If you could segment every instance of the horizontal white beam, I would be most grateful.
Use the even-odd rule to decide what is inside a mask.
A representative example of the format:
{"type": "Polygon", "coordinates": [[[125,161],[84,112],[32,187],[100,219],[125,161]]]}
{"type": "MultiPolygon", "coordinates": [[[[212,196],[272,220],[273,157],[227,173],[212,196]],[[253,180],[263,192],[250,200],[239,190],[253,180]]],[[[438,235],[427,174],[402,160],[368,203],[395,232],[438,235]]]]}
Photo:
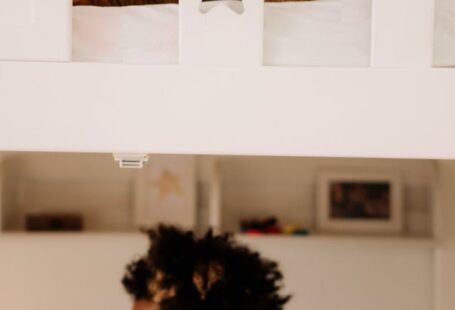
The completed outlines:
{"type": "Polygon", "coordinates": [[[281,68],[270,67],[241,69],[227,68],[47,63],[0,63],[0,150],[154,153],[230,154],[420,158],[455,158],[455,144],[452,139],[455,132],[455,69],[417,69],[281,68]]]}

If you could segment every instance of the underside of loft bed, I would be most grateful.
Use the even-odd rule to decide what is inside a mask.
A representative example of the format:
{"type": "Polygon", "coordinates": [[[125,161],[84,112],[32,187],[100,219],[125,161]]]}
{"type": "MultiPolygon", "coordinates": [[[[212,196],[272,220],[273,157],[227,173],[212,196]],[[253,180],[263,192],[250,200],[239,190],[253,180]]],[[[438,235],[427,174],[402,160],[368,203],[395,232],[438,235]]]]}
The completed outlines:
{"type": "MultiPolygon", "coordinates": [[[[450,90],[455,83],[455,69],[432,69],[432,40],[433,0],[411,1],[409,0],[388,1],[373,0],[371,66],[367,68],[263,67],[260,52],[243,56],[252,51],[249,45],[262,48],[262,38],[248,35],[259,29],[257,34],[262,34],[260,12],[248,12],[248,4],[253,8],[261,2],[257,0],[244,1],[248,13],[255,13],[257,24],[252,25],[242,16],[245,25],[253,27],[242,34],[247,40],[235,44],[238,35],[229,36],[231,28],[219,28],[229,34],[216,43],[225,44],[221,49],[212,42],[201,43],[198,31],[183,34],[184,39],[180,38],[180,54],[186,55],[180,65],[130,65],[126,64],[71,63],[70,52],[71,38],[65,35],[65,27],[57,28],[46,19],[40,33],[49,32],[49,44],[52,47],[52,38],[61,38],[50,51],[44,44],[36,44],[37,59],[25,49],[14,49],[13,43],[0,47],[0,60],[3,47],[5,54],[17,55],[18,61],[0,61],[0,151],[61,151],[61,152],[191,153],[191,154],[243,154],[243,155],[327,156],[327,157],[455,158],[455,145],[449,142],[452,138],[455,109],[455,93],[450,90]],[[206,53],[205,56],[219,55],[217,53],[207,53],[207,46],[218,50],[230,58],[234,51],[241,50],[228,65],[216,63],[219,58],[213,57],[208,64],[200,65],[206,59],[197,53],[206,53]],[[404,18],[402,11],[413,7],[404,18]]],[[[194,16],[186,16],[186,11],[194,8],[185,5],[197,5],[197,0],[181,4],[180,16],[190,26],[213,31],[203,23],[198,23],[199,9],[194,16]]],[[[0,31],[0,38],[16,42],[22,38],[25,45],[36,31],[34,28],[21,37],[23,28],[12,34],[0,31]]],[[[233,13],[224,9],[214,10],[214,18],[205,21],[217,22],[233,13]]],[[[54,0],[70,17],[69,2],[54,0]]],[[[55,9],[46,13],[59,23],[62,16],[55,16],[55,9]]],[[[180,30],[192,28],[181,25],[180,30]]]]}

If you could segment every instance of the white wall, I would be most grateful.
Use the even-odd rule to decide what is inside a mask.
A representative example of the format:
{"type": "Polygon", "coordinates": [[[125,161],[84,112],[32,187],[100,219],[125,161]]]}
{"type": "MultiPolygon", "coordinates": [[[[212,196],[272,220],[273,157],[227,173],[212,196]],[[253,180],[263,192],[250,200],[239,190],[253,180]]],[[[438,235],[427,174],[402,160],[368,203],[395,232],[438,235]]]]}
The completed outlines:
{"type": "Polygon", "coordinates": [[[5,229],[12,230],[20,230],[24,225],[24,215],[28,213],[41,212],[54,212],[79,213],[84,216],[84,222],[86,230],[125,230],[132,229],[132,214],[134,170],[120,169],[110,154],[81,154],[73,153],[69,154],[49,153],[21,153],[5,156],[4,166],[5,186],[5,229]]]}
{"type": "MultiPolygon", "coordinates": [[[[295,297],[286,309],[291,310],[311,309],[324,310],[431,310],[433,295],[433,248],[431,242],[400,239],[378,239],[322,238],[318,237],[302,238],[260,238],[242,237],[243,241],[253,246],[267,256],[279,260],[286,277],[286,291],[293,293],[295,297]]],[[[62,310],[99,309],[122,310],[130,309],[130,302],[119,283],[126,263],[137,254],[145,252],[146,240],[143,236],[118,234],[98,235],[87,234],[75,235],[41,235],[5,234],[0,237],[0,309],[29,310],[62,310]]]]}
{"type": "Polygon", "coordinates": [[[320,310],[433,310],[433,248],[431,242],[406,240],[383,239],[329,238],[320,237],[300,238],[251,238],[243,239],[258,249],[265,255],[278,260],[281,264],[285,274],[287,290],[295,295],[294,299],[286,309],[291,310],[313,309],[320,310]]]}
{"type": "Polygon", "coordinates": [[[112,234],[112,235],[33,235],[0,236],[0,309],[31,310],[54,310],[111,309],[126,310],[130,309],[130,303],[120,284],[124,266],[137,253],[143,252],[146,247],[145,239],[134,236],[112,234]]]}

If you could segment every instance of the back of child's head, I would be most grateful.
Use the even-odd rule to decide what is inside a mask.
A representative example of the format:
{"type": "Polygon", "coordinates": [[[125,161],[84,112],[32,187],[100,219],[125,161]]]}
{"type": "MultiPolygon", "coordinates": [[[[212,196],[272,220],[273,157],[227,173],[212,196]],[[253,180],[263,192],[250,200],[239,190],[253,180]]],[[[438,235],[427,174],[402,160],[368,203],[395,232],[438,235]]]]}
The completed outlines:
{"type": "Polygon", "coordinates": [[[210,231],[199,239],[191,231],[185,231],[169,226],[160,226],[156,229],[148,231],[151,245],[147,254],[129,265],[123,283],[127,291],[137,300],[149,300],[159,305],[161,310],[280,310],[289,299],[289,296],[280,295],[282,276],[276,263],[262,258],[258,253],[236,243],[230,235],[225,234],[216,236],[210,231]]]}

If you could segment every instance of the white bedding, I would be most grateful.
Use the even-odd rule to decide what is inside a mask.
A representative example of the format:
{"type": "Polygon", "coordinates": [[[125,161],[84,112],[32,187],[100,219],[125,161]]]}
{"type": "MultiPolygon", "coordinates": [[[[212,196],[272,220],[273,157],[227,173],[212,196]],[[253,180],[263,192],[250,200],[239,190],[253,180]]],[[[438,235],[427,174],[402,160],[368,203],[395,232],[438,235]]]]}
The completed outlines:
{"type": "MultiPolygon", "coordinates": [[[[369,66],[370,49],[371,0],[319,0],[311,2],[267,3],[265,7],[264,60],[265,65],[347,66],[369,66]]],[[[73,7],[73,61],[79,61],[168,64],[177,63],[178,59],[178,6],[174,4],[158,5],[101,8],[97,7],[73,7]]]]}

